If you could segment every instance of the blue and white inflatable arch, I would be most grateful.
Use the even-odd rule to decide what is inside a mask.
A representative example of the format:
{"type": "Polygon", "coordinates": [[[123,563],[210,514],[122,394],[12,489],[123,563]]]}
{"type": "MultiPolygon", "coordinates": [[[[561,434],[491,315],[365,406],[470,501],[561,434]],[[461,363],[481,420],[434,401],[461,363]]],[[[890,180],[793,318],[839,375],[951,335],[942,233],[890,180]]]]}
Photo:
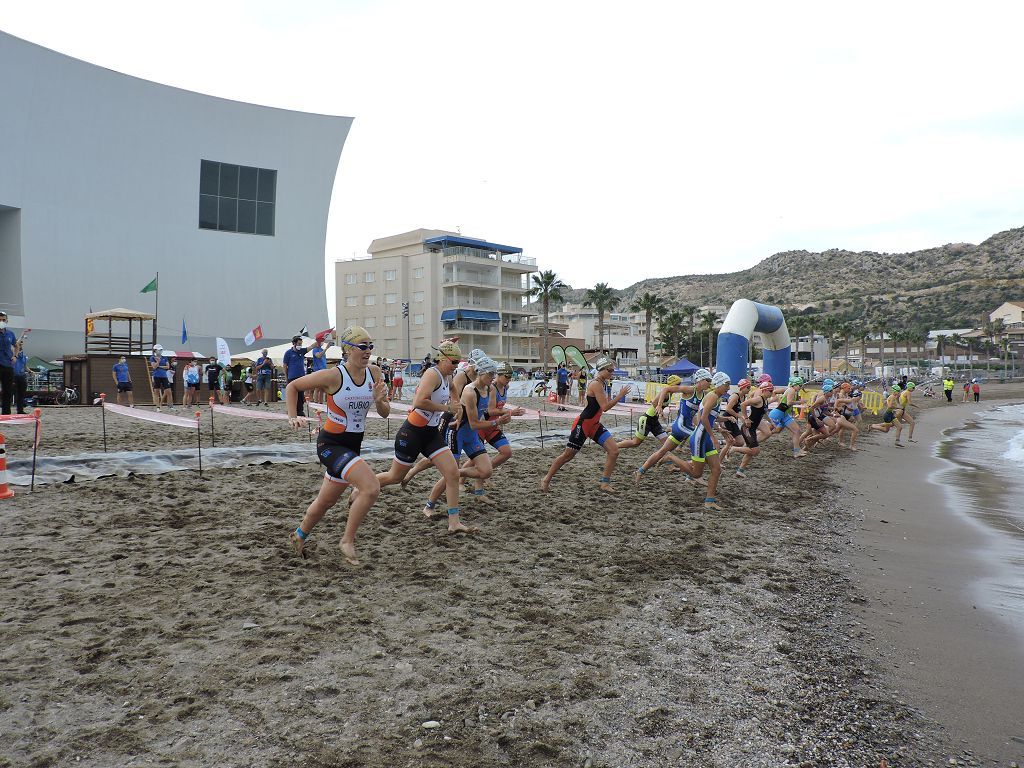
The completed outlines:
{"type": "Polygon", "coordinates": [[[764,369],[777,385],[786,383],[790,377],[791,341],[782,311],[778,307],[762,304],[745,299],[739,299],[733,303],[725,318],[718,338],[717,351],[717,370],[726,371],[734,384],[747,376],[750,338],[755,331],[762,335],[764,350],[764,369]]]}

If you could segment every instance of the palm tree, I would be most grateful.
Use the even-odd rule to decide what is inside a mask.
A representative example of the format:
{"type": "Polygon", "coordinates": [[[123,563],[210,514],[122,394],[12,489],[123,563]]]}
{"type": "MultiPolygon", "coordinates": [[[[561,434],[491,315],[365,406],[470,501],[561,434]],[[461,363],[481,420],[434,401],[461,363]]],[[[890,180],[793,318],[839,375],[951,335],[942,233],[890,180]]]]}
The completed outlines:
{"type": "Polygon", "coordinates": [[[710,368],[714,366],[713,349],[712,351],[714,328],[719,318],[716,313],[710,311],[704,313],[700,318],[702,326],[702,331],[707,331],[708,335],[708,355],[709,363],[707,367],[710,368]]]}
{"type": "Polygon", "coordinates": [[[826,316],[819,323],[828,348],[828,354],[829,372],[831,375],[832,369],[831,356],[831,347],[839,324],[837,319],[831,316],[826,316]]]}
{"type": "Polygon", "coordinates": [[[613,310],[619,305],[619,299],[614,290],[607,283],[601,282],[591,289],[587,289],[583,305],[585,307],[594,306],[598,313],[598,345],[602,352],[608,352],[603,348],[604,340],[604,314],[613,310]]]}
{"type": "MultiPolygon", "coordinates": [[[[881,378],[884,379],[885,357],[885,344],[886,326],[885,322],[881,320],[877,320],[873,326],[872,331],[877,334],[879,345],[879,352],[881,372],[881,378]]],[[[895,344],[894,346],[894,356],[895,354],[895,344]]]]}
{"type": "Polygon", "coordinates": [[[945,342],[948,337],[944,334],[938,334],[936,338],[937,342],[937,354],[940,367],[944,367],[944,346],[945,342]]]}
{"type": "Polygon", "coordinates": [[[562,282],[551,269],[538,273],[531,274],[532,285],[525,294],[530,297],[538,297],[542,305],[544,341],[541,362],[542,369],[546,369],[547,365],[549,338],[549,311],[551,302],[562,302],[564,298],[562,291],[568,290],[569,286],[562,282]]]}
{"type": "Polygon", "coordinates": [[[673,310],[660,315],[658,322],[658,333],[662,343],[662,349],[670,354],[678,357],[681,353],[682,340],[684,324],[684,318],[681,312],[673,310]]]}
{"type": "Polygon", "coordinates": [[[689,331],[687,342],[687,352],[691,357],[693,352],[693,343],[694,329],[698,312],[698,308],[694,306],[685,305],[680,309],[680,313],[688,325],[689,331]]]}
{"type": "Polygon", "coordinates": [[[852,323],[842,323],[837,330],[843,341],[844,345],[844,351],[845,375],[849,377],[850,367],[849,359],[850,343],[851,337],[856,333],[856,329],[852,323]]]}
{"type": "Polygon", "coordinates": [[[645,316],[645,359],[647,367],[647,378],[650,379],[650,343],[653,317],[663,313],[666,306],[665,301],[659,296],[646,292],[632,302],[629,312],[643,312],[645,316]]]}
{"type": "MultiPolygon", "coordinates": [[[[1001,317],[996,319],[997,320],[992,321],[991,326],[992,333],[998,341],[996,345],[996,352],[1003,348],[1003,344],[1005,329],[1005,324],[1001,317]]],[[[1005,377],[1006,358],[1004,354],[1003,359],[1003,366],[1004,370],[1003,375],[1005,377]]]]}
{"type": "Polygon", "coordinates": [[[956,366],[959,348],[964,346],[966,341],[963,335],[956,333],[949,339],[954,346],[953,363],[954,372],[956,370],[956,366]]]}

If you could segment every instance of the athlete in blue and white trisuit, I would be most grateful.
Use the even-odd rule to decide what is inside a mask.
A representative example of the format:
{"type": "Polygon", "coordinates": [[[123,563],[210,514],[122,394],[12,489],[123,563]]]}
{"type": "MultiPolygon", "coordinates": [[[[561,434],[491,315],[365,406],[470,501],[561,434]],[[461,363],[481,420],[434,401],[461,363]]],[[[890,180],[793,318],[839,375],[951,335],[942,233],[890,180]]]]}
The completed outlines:
{"type": "MultiPolygon", "coordinates": [[[[492,463],[478,431],[487,428],[495,428],[511,421],[511,413],[495,406],[492,414],[491,399],[491,389],[497,369],[496,363],[487,356],[476,360],[476,378],[463,388],[460,398],[460,415],[455,435],[457,457],[464,453],[472,463],[460,470],[460,477],[486,480],[492,475],[492,463]]],[[[432,515],[441,496],[445,491],[446,485],[443,477],[434,486],[424,509],[425,514],[432,515]]]]}
{"type": "Polygon", "coordinates": [[[797,405],[801,403],[800,390],[805,381],[799,376],[794,376],[789,379],[789,384],[780,397],[775,408],[769,412],[768,417],[775,427],[788,429],[791,436],[794,458],[801,458],[807,455],[800,445],[801,430],[797,422],[790,412],[797,405]]]}
{"type": "Polygon", "coordinates": [[[689,470],[690,476],[695,480],[703,476],[705,465],[709,465],[711,469],[704,505],[705,509],[720,511],[722,509],[716,499],[717,484],[721,473],[721,458],[718,454],[718,448],[714,435],[715,420],[721,416],[722,397],[729,389],[731,381],[727,373],[720,371],[713,376],[710,389],[701,401],[693,431],[690,437],[691,462],[689,470]]]}
{"type": "Polygon", "coordinates": [[[634,481],[639,483],[645,473],[667,456],[683,470],[688,471],[689,463],[670,455],[676,448],[688,442],[693,429],[693,421],[702,399],[712,380],[711,372],[703,368],[695,372],[693,386],[680,385],[665,387],[660,394],[660,404],[665,402],[675,391],[682,394],[678,415],[672,425],[670,435],[655,452],[634,473],[634,481]]]}
{"type": "MultiPolygon", "coordinates": [[[[512,367],[508,362],[497,363],[497,370],[494,382],[491,386],[489,397],[492,403],[491,412],[501,414],[506,408],[509,384],[514,374],[512,367]]],[[[491,458],[493,471],[512,457],[512,450],[508,439],[500,427],[489,427],[478,431],[480,438],[497,450],[497,455],[491,458]]],[[[473,480],[474,487],[471,493],[483,502],[491,503],[484,490],[485,481],[477,478],[473,480]]],[[[509,415],[513,417],[523,415],[526,410],[522,408],[516,407],[508,410],[509,415]]],[[[470,466],[473,462],[468,458],[463,461],[463,468],[470,466]]]]}
{"type": "Polygon", "coordinates": [[[806,450],[830,436],[834,425],[830,418],[833,401],[832,393],[835,385],[834,380],[828,378],[823,381],[821,392],[814,397],[808,409],[806,422],[807,426],[801,437],[801,446],[806,450]]]}

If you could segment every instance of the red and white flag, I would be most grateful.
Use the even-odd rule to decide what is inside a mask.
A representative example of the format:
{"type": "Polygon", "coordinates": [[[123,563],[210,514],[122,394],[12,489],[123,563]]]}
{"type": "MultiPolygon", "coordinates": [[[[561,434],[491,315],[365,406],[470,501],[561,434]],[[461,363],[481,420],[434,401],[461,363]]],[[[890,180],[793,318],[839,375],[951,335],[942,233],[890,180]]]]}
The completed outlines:
{"type": "Polygon", "coordinates": [[[261,325],[259,325],[248,333],[244,339],[245,344],[248,346],[252,346],[257,341],[263,338],[263,334],[261,325]]]}

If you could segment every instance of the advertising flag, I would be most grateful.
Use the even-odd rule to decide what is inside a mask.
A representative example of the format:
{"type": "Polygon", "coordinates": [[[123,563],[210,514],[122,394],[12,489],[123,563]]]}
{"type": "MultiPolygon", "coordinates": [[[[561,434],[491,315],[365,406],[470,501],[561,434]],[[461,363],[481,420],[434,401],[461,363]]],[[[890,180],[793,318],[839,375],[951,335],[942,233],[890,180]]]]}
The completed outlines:
{"type": "Polygon", "coordinates": [[[231,365],[231,354],[227,343],[222,337],[216,337],[216,343],[217,359],[220,364],[226,367],[231,365]]]}

